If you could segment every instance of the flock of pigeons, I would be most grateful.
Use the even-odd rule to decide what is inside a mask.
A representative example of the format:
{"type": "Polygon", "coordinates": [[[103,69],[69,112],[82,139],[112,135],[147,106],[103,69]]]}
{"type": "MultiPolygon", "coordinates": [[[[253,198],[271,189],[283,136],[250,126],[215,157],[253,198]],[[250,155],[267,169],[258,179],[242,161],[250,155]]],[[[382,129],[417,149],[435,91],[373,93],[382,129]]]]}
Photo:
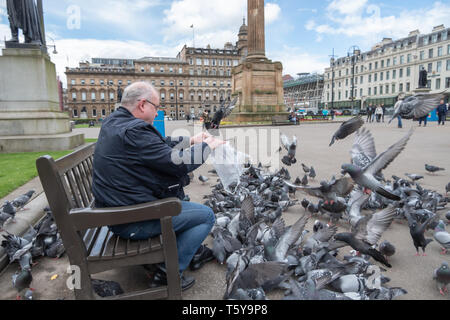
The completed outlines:
{"type": "MultiPolygon", "coordinates": [[[[20,267],[20,271],[16,272],[12,277],[12,282],[13,286],[18,292],[17,299],[33,300],[33,290],[30,286],[33,279],[31,271],[34,265],[33,260],[40,257],[46,256],[52,258],[60,258],[65,251],[63,244],[61,239],[52,213],[49,208],[45,208],[46,216],[34,227],[30,226],[30,229],[21,237],[12,234],[6,231],[3,236],[5,240],[2,241],[1,245],[5,250],[9,258],[10,264],[17,261],[20,267]]],[[[31,199],[36,191],[32,190],[27,193],[13,200],[12,202],[6,201],[1,209],[0,217],[0,225],[2,229],[4,224],[14,222],[17,211],[26,210],[24,207],[31,199]]]]}
{"type": "MultiPolygon", "coordinates": [[[[218,262],[227,266],[227,286],[224,299],[251,300],[264,300],[268,292],[277,289],[284,289],[284,300],[379,300],[392,299],[408,293],[402,288],[390,288],[385,285],[391,280],[381,274],[388,268],[393,268],[388,259],[397,252],[395,246],[387,241],[380,243],[383,234],[395,219],[405,219],[408,223],[413,246],[425,256],[426,247],[433,239],[426,239],[425,231],[434,230],[434,240],[441,245],[443,256],[450,247],[450,234],[445,230],[446,224],[438,213],[444,210],[450,199],[436,191],[424,189],[418,182],[425,177],[415,174],[406,174],[404,179],[394,175],[390,181],[384,177],[383,172],[405,148],[412,135],[412,130],[381,154],[377,154],[374,139],[370,131],[363,127],[364,122],[359,116],[344,123],[334,135],[330,146],[356,132],[355,140],[351,150],[351,163],[342,165],[342,177],[320,182],[319,186],[311,187],[308,182],[317,176],[314,168],[301,164],[305,175],[303,179],[297,178],[293,184],[288,169],[284,168],[272,174],[260,164],[256,166],[248,164],[240,180],[231,187],[232,193],[225,191],[220,181],[213,187],[212,194],[205,197],[205,204],[213,209],[216,215],[216,223],[212,231],[214,255],[218,262]],[[319,199],[318,204],[305,199],[300,203],[305,210],[294,225],[287,227],[281,213],[298,203],[294,198],[297,191],[319,199]],[[339,249],[349,246],[353,249],[352,255],[339,259],[339,249]],[[348,224],[352,232],[338,233],[337,222],[348,224]],[[316,220],[312,231],[305,228],[311,218],[316,220]]],[[[290,139],[282,134],[281,142],[288,155],[282,157],[282,163],[288,167],[296,164],[297,137],[290,139]]],[[[450,280],[450,268],[445,261],[434,273],[433,277],[441,294],[445,296],[450,280]]],[[[426,164],[425,170],[431,174],[446,169],[426,164]]],[[[447,225],[450,220],[450,210],[446,215],[447,225]]],[[[447,194],[450,190],[450,182],[446,187],[447,194]]]]}

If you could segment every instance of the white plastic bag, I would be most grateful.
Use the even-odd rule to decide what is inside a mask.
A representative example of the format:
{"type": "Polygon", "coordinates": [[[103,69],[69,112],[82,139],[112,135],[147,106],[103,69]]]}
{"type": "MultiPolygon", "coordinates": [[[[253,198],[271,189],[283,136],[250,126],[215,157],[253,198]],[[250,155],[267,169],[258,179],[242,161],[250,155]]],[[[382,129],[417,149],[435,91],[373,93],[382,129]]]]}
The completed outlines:
{"type": "Polygon", "coordinates": [[[245,154],[239,152],[228,144],[224,144],[215,149],[212,154],[211,160],[224,188],[228,192],[232,192],[229,187],[235,182],[237,186],[240,182],[240,178],[244,170],[244,165],[246,158],[245,154]]]}

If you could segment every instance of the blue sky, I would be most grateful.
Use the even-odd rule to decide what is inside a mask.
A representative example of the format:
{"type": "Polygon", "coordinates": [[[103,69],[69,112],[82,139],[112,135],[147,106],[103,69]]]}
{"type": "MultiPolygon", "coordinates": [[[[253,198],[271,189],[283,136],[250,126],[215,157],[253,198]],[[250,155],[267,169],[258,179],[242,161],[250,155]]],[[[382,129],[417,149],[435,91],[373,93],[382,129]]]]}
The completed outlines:
{"type": "MultiPolygon", "coordinates": [[[[139,58],[145,56],[162,56],[175,57],[184,44],[192,45],[193,39],[191,24],[195,26],[195,46],[223,47],[226,41],[236,43],[239,28],[246,13],[247,0],[180,0],[174,1],[152,0],[104,0],[100,1],[84,0],[43,0],[48,45],[55,41],[59,54],[50,56],[57,66],[58,74],[64,79],[65,66],[77,66],[80,60],[89,60],[93,57],[112,57],[139,58]]],[[[266,0],[266,50],[268,58],[284,63],[284,73],[294,75],[301,72],[322,72],[328,64],[333,47],[338,58],[346,55],[350,47],[357,44],[364,52],[385,37],[399,38],[407,36],[410,31],[418,29],[423,33],[429,33],[435,25],[450,26],[450,3],[441,1],[397,0],[382,1],[360,0],[328,0],[322,1],[266,0]]],[[[6,0],[0,0],[0,39],[10,38],[6,8],[6,0]]]]}

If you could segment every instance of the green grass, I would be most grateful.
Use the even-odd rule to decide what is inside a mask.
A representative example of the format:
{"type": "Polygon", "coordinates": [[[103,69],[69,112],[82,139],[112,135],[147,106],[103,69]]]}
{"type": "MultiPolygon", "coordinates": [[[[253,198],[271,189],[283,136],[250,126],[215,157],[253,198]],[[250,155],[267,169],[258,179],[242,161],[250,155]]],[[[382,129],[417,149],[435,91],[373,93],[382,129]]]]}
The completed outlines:
{"type": "Polygon", "coordinates": [[[85,143],[89,143],[96,142],[99,140],[97,139],[85,139],[85,143]]]}
{"type": "Polygon", "coordinates": [[[0,154],[0,198],[3,198],[16,189],[27,183],[38,175],[36,167],[36,160],[43,155],[49,155],[56,159],[60,158],[72,152],[71,150],[67,151],[53,151],[45,152],[27,153],[5,154],[0,154]]]}

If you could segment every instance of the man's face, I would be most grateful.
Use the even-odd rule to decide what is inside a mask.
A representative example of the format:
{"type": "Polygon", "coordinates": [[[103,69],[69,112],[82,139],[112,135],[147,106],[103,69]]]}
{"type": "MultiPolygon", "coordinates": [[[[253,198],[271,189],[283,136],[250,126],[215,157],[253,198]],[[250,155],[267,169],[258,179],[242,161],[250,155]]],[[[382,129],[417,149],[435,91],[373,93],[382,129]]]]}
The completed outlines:
{"type": "Polygon", "coordinates": [[[154,92],[152,96],[152,98],[142,99],[139,101],[137,109],[138,109],[138,113],[136,117],[143,120],[148,123],[153,125],[153,123],[158,114],[160,104],[160,100],[158,92],[154,92]]]}

